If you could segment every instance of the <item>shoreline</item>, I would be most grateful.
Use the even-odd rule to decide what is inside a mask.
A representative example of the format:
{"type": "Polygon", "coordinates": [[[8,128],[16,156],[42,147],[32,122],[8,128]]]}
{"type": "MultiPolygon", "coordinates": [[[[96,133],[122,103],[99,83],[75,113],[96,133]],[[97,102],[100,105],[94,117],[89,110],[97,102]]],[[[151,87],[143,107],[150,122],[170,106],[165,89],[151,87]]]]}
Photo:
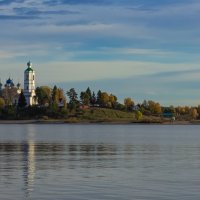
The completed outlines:
{"type": "Polygon", "coordinates": [[[69,122],[71,121],[64,120],[60,119],[62,120],[0,120],[0,124],[66,124],[83,125],[101,124],[104,125],[200,125],[200,121],[176,121],[172,122],[168,121],[158,122],[154,121],[150,122],[146,122],[140,121],[141,122],[131,121],[92,121],[75,121],[69,122]]]}

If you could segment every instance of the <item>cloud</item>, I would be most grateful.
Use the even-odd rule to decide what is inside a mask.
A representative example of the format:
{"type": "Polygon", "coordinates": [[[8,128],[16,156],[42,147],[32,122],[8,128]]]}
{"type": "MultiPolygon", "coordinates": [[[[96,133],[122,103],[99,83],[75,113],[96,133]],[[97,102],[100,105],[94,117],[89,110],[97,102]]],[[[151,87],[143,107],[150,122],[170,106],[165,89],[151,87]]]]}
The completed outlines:
{"type": "Polygon", "coordinates": [[[0,5],[9,5],[16,2],[18,3],[22,3],[26,0],[1,0],[0,3],[0,5]]]}
{"type": "Polygon", "coordinates": [[[21,56],[25,56],[25,54],[21,52],[12,52],[0,51],[0,58],[3,59],[11,58],[21,56]]]}
{"type": "MultiPolygon", "coordinates": [[[[130,77],[126,78],[121,78],[107,79],[86,81],[88,80],[78,82],[74,81],[70,82],[55,83],[60,87],[65,88],[66,91],[73,87],[79,92],[85,90],[89,86],[93,90],[97,92],[100,88],[103,91],[117,95],[119,101],[122,102],[125,97],[129,97],[133,98],[136,103],[141,103],[144,99],[157,101],[166,106],[173,105],[191,105],[195,106],[199,104],[200,95],[198,91],[199,91],[199,87],[200,81],[198,80],[187,80],[187,75],[181,78],[173,79],[173,81],[169,75],[169,80],[160,78],[159,74],[155,75],[137,75],[139,76],[134,75],[130,77]]],[[[169,73],[173,74],[173,71],[169,72],[169,73]]]]}
{"type": "Polygon", "coordinates": [[[168,1],[146,0],[135,1],[129,0],[81,0],[8,0],[4,1],[0,0],[0,25],[1,29],[0,36],[1,49],[0,56],[1,76],[6,76],[11,70],[18,78],[24,69],[22,65],[30,58],[35,65],[38,76],[38,84],[47,84],[57,82],[65,82],[70,83],[75,81],[78,83],[82,82],[97,81],[108,89],[113,82],[113,87],[122,95],[133,90],[132,94],[141,98],[148,95],[155,99],[157,98],[163,101],[164,97],[170,99],[189,99],[187,95],[195,97],[191,92],[196,92],[195,84],[198,85],[199,69],[200,64],[199,60],[200,44],[200,40],[199,35],[200,31],[198,19],[199,19],[200,3],[196,0],[187,1],[185,0],[168,1]],[[167,97],[164,93],[174,94],[167,97]],[[22,70],[17,67],[15,66],[22,66],[22,70]],[[45,76],[48,71],[49,76],[45,76]],[[103,81],[107,82],[107,87],[103,81]],[[182,83],[184,88],[180,88],[182,83]]]}
{"type": "Polygon", "coordinates": [[[33,16],[21,15],[16,16],[14,15],[0,15],[0,20],[26,20],[39,19],[39,17],[38,16],[34,16],[33,18],[33,16]]]}

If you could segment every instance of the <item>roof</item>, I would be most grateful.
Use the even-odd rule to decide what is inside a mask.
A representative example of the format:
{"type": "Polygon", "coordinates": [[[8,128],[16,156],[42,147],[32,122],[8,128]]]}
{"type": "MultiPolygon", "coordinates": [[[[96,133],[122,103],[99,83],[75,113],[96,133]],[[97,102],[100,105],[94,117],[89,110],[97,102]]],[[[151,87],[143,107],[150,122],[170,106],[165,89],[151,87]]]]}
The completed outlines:
{"type": "Polygon", "coordinates": [[[6,82],[6,84],[13,84],[13,81],[9,78],[6,82]]]}
{"type": "Polygon", "coordinates": [[[27,72],[33,72],[33,69],[30,67],[29,67],[24,71],[27,72]]]}
{"type": "Polygon", "coordinates": [[[33,69],[31,67],[31,63],[30,60],[27,64],[28,68],[24,71],[27,72],[33,72],[33,69]]]}

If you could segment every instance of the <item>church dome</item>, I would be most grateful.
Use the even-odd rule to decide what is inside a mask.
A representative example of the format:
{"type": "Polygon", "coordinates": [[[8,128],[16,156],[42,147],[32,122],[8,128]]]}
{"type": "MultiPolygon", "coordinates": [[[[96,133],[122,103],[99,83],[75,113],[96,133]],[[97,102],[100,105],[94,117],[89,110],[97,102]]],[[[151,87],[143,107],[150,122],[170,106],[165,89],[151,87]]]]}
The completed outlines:
{"type": "Polygon", "coordinates": [[[13,81],[9,78],[6,82],[7,85],[12,85],[13,83],[13,81]]]}
{"type": "Polygon", "coordinates": [[[33,68],[32,70],[31,65],[32,65],[30,61],[27,63],[28,68],[24,71],[27,72],[33,72],[33,68]]]}
{"type": "Polygon", "coordinates": [[[14,87],[15,86],[12,79],[11,80],[9,76],[9,79],[6,80],[5,88],[6,87],[8,86],[9,87],[14,87]]]}

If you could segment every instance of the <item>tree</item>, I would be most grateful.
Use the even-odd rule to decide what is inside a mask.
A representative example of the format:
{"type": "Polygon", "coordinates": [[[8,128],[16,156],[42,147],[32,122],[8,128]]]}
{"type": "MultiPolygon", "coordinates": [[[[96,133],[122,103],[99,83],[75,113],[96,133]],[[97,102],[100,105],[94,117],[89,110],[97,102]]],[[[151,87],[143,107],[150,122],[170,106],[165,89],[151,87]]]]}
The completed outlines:
{"type": "Polygon", "coordinates": [[[171,105],[170,108],[169,108],[171,113],[175,114],[176,113],[176,109],[174,108],[175,107],[171,105]]]}
{"type": "Polygon", "coordinates": [[[129,97],[124,99],[124,104],[127,111],[132,111],[134,105],[134,101],[129,97]]]}
{"type": "Polygon", "coordinates": [[[2,91],[2,95],[4,99],[6,105],[12,105],[13,103],[14,98],[17,94],[17,88],[15,87],[5,87],[2,91]]]}
{"type": "Polygon", "coordinates": [[[160,104],[155,102],[151,100],[148,101],[149,107],[149,109],[152,114],[158,114],[162,113],[162,110],[160,104]]]}
{"type": "Polygon", "coordinates": [[[198,117],[198,113],[196,108],[191,108],[190,113],[190,114],[192,118],[192,119],[196,119],[198,117]]]}
{"type": "Polygon", "coordinates": [[[5,100],[4,99],[0,97],[0,109],[4,108],[5,106],[5,100]]]}
{"type": "Polygon", "coordinates": [[[91,104],[92,100],[92,94],[90,88],[88,87],[86,91],[87,94],[89,98],[89,101],[91,104]]]}
{"type": "Polygon", "coordinates": [[[91,104],[93,105],[96,104],[97,101],[96,96],[94,91],[92,94],[91,104]]]}
{"type": "Polygon", "coordinates": [[[75,110],[79,104],[78,97],[76,92],[74,88],[71,88],[68,92],[67,90],[67,94],[69,98],[69,106],[71,110],[75,110]]]}
{"type": "Polygon", "coordinates": [[[112,108],[115,108],[117,101],[117,97],[115,95],[111,94],[110,93],[109,100],[110,104],[111,103],[112,108]]]}
{"type": "Polygon", "coordinates": [[[148,109],[149,105],[147,100],[144,100],[142,104],[142,108],[143,107],[146,109],[148,109]]]}
{"type": "Polygon", "coordinates": [[[37,87],[36,90],[36,96],[38,100],[38,103],[41,105],[49,105],[51,103],[52,99],[52,89],[50,87],[46,86],[40,86],[42,87],[37,87]]]}
{"type": "Polygon", "coordinates": [[[162,112],[162,111],[161,107],[159,103],[155,103],[154,109],[154,113],[157,114],[163,113],[162,112]]]}
{"type": "Polygon", "coordinates": [[[137,120],[141,120],[142,118],[142,113],[140,111],[136,111],[136,115],[135,116],[137,120]]]}
{"type": "Polygon", "coordinates": [[[200,105],[199,106],[198,104],[197,111],[200,116],[200,105]]]}
{"type": "Polygon", "coordinates": [[[108,105],[109,100],[109,96],[106,92],[102,92],[101,95],[100,101],[102,106],[103,106],[107,107],[108,105]]]}
{"type": "Polygon", "coordinates": [[[97,99],[96,103],[100,105],[101,105],[101,93],[102,93],[100,89],[97,93],[97,99]]]}
{"type": "Polygon", "coordinates": [[[190,109],[189,106],[185,106],[185,113],[188,114],[190,113],[190,109]]]}
{"type": "Polygon", "coordinates": [[[22,90],[19,96],[18,103],[18,107],[23,108],[27,105],[26,99],[22,90]]]}
{"type": "Polygon", "coordinates": [[[83,105],[89,105],[90,101],[90,98],[87,92],[81,92],[80,94],[80,98],[83,105]]]}
{"type": "Polygon", "coordinates": [[[52,91],[52,101],[53,103],[57,103],[58,105],[59,99],[59,95],[57,86],[55,85],[52,91]]]}

